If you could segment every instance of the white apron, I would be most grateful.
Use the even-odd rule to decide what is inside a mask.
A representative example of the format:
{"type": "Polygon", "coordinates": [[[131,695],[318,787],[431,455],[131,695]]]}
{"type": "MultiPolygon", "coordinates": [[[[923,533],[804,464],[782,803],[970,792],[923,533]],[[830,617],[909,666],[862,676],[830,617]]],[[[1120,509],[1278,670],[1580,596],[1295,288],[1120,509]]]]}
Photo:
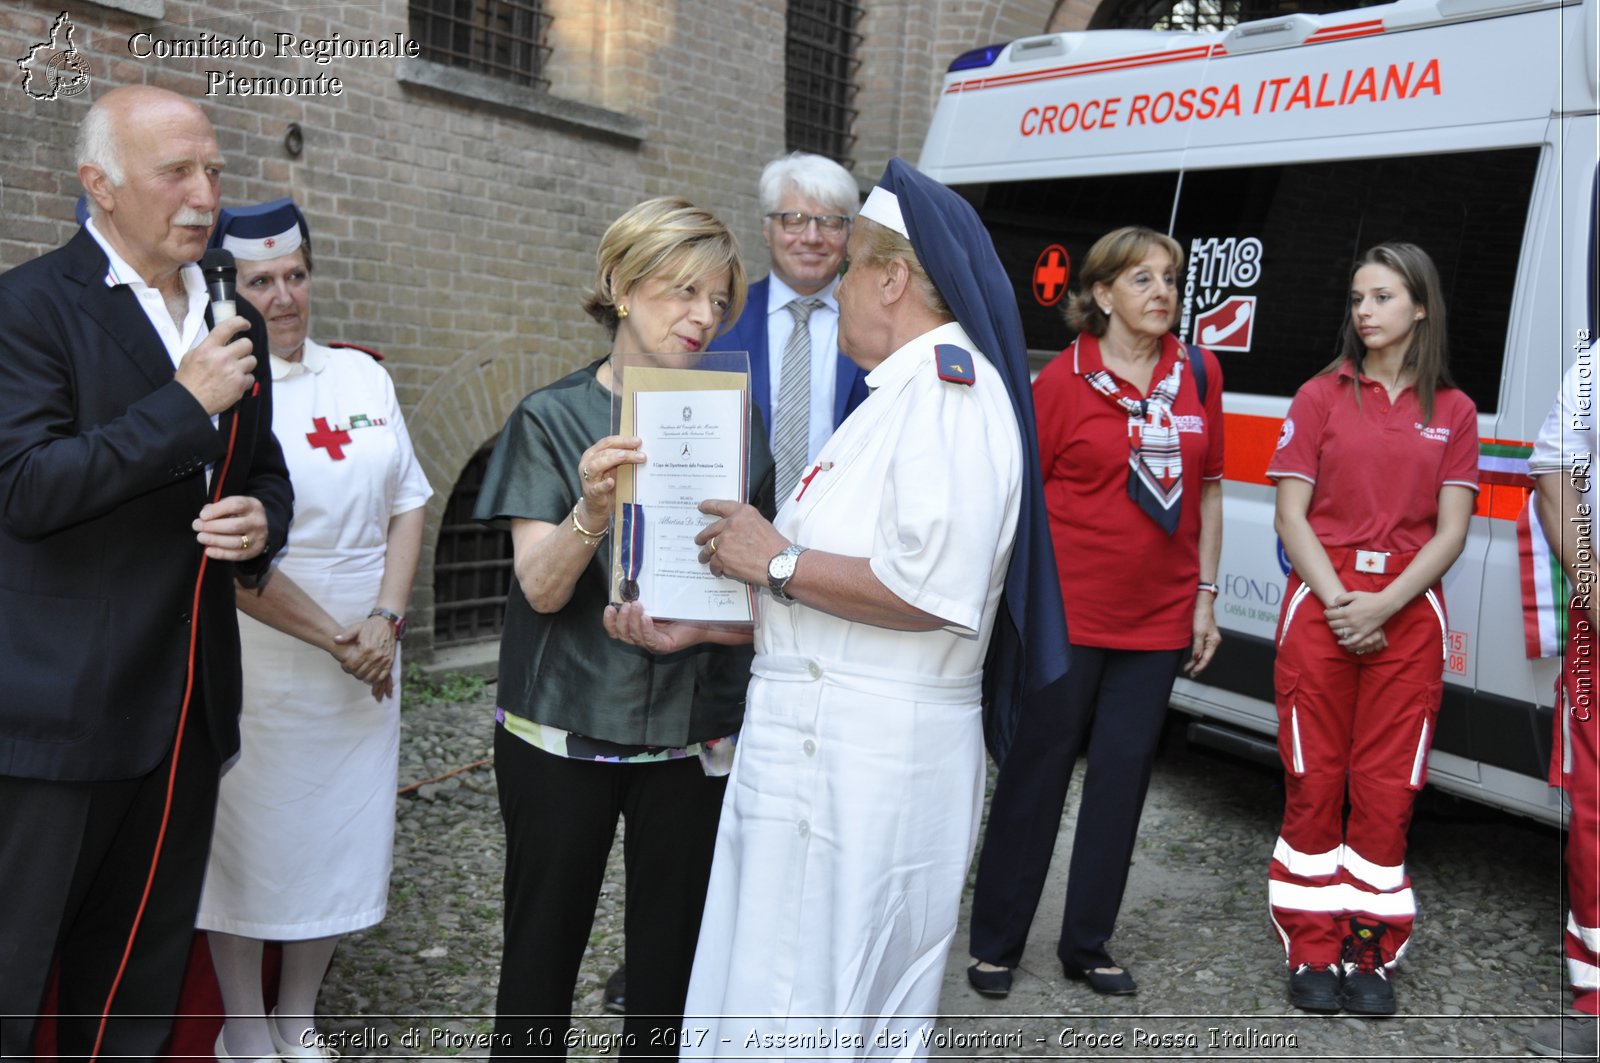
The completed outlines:
{"type": "MultiPolygon", "coordinates": [[[[197,927],[265,940],[301,940],[338,934],[377,924],[385,915],[396,799],[399,717],[397,694],[375,703],[368,686],[345,674],[330,654],[239,613],[244,683],[240,754],[224,771],[197,927]]],[[[421,506],[431,492],[415,461],[388,376],[367,354],[308,343],[303,370],[279,380],[275,363],[274,424],[296,492],[296,510],[288,545],[275,565],[344,627],[365,619],[378,597],[390,516],[421,506]]],[[[392,678],[399,691],[400,656],[397,651],[392,678]]]]}

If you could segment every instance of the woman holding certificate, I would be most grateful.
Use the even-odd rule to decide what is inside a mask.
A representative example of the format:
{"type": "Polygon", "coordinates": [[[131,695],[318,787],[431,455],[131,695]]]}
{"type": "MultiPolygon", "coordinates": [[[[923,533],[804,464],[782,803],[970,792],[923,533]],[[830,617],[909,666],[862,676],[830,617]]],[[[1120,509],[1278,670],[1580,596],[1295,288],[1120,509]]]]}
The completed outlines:
{"type": "MultiPolygon", "coordinates": [[[[610,354],[695,354],[739,315],[747,285],[734,235],[714,216],[677,197],[639,203],[612,223],[600,242],[595,288],[583,305],[610,335],[609,355],[529,395],[514,410],[496,444],[478,504],[477,519],[510,523],[515,569],[501,648],[494,743],[497,784],[507,839],[503,952],[493,1053],[497,1057],[564,1057],[573,993],[619,815],[625,818],[627,1015],[621,1054],[667,1056],[676,1044],[734,734],[741,728],[751,649],[707,644],[662,657],[608,638],[602,624],[610,586],[609,538],[618,468],[646,461],[638,439],[610,435],[612,394],[618,385],[610,354]]],[[[748,492],[753,504],[771,513],[772,466],[763,431],[752,431],[748,492]]]]}
{"type": "MultiPolygon", "coordinates": [[[[871,393],[827,442],[774,524],[743,504],[711,499],[700,507],[718,518],[698,536],[708,570],[762,588],[748,714],[727,794],[686,1010],[684,1056],[911,1057],[928,1043],[984,799],[984,701],[998,716],[1062,676],[1067,642],[1043,507],[1023,337],[1012,288],[973,209],[962,198],[896,159],[866,201],[848,239],[848,270],[838,286],[841,347],[864,370],[871,393]]],[[[616,637],[672,654],[694,639],[723,633],[680,623],[660,624],[632,605],[607,610],[607,625],[616,637]]]]}

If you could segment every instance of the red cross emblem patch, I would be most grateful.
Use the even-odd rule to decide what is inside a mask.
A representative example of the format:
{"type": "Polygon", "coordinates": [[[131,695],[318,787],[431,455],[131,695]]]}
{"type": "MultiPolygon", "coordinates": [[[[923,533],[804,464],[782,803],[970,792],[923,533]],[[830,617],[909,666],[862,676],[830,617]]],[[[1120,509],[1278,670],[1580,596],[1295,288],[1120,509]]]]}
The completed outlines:
{"type": "Polygon", "coordinates": [[[322,448],[327,450],[332,461],[344,460],[343,447],[351,443],[350,433],[343,429],[331,430],[325,417],[314,417],[313,424],[315,431],[306,433],[306,437],[312,448],[322,448]]]}

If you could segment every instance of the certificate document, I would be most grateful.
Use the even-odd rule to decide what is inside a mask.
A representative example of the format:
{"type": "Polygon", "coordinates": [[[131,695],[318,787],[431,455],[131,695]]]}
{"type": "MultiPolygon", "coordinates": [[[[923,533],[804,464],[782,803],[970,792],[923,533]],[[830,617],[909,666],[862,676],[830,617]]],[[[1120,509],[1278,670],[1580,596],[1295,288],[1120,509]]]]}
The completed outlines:
{"type": "Polygon", "coordinates": [[[615,523],[612,601],[639,601],[653,618],[748,624],[755,619],[752,589],[733,579],[715,576],[699,560],[700,547],[693,542],[696,533],[716,519],[697,510],[706,498],[745,500],[748,475],[748,377],[744,373],[634,365],[623,369],[617,407],[619,433],[641,437],[645,464],[619,469],[615,523]]]}

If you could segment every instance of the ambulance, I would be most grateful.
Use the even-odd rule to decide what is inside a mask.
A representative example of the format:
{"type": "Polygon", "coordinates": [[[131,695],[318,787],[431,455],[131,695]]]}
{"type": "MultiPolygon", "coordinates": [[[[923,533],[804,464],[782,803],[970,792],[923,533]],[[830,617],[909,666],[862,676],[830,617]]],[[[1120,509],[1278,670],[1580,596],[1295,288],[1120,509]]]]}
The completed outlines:
{"type": "MultiPolygon", "coordinates": [[[[1430,782],[1442,790],[1553,824],[1563,820],[1562,798],[1546,786],[1555,673],[1558,632],[1525,605],[1549,574],[1519,554],[1519,521],[1530,486],[1527,457],[1566,367],[1587,350],[1595,329],[1597,153],[1597,0],[1402,0],[1338,14],[1290,14],[1211,32],[1093,30],[1032,37],[963,54],[948,69],[918,165],[968,198],[986,222],[1016,291],[1036,369],[1070,341],[1060,311],[1076,265],[1104,231],[1138,223],[1172,234],[1186,250],[1180,289],[1179,335],[1216,351],[1225,376],[1226,477],[1218,617],[1226,641],[1200,682],[1180,679],[1173,704],[1196,718],[1190,736],[1274,759],[1273,635],[1290,565],[1273,529],[1274,491],[1264,474],[1295,389],[1330,362],[1345,309],[1351,263],[1369,245],[1407,240],[1428,249],[1443,274],[1454,376],[1479,408],[1481,492],[1465,550],[1444,581],[1449,623],[1445,694],[1430,762],[1430,782]]],[[[1127,573],[1129,593],[1155,574],[1127,573]]]]}

